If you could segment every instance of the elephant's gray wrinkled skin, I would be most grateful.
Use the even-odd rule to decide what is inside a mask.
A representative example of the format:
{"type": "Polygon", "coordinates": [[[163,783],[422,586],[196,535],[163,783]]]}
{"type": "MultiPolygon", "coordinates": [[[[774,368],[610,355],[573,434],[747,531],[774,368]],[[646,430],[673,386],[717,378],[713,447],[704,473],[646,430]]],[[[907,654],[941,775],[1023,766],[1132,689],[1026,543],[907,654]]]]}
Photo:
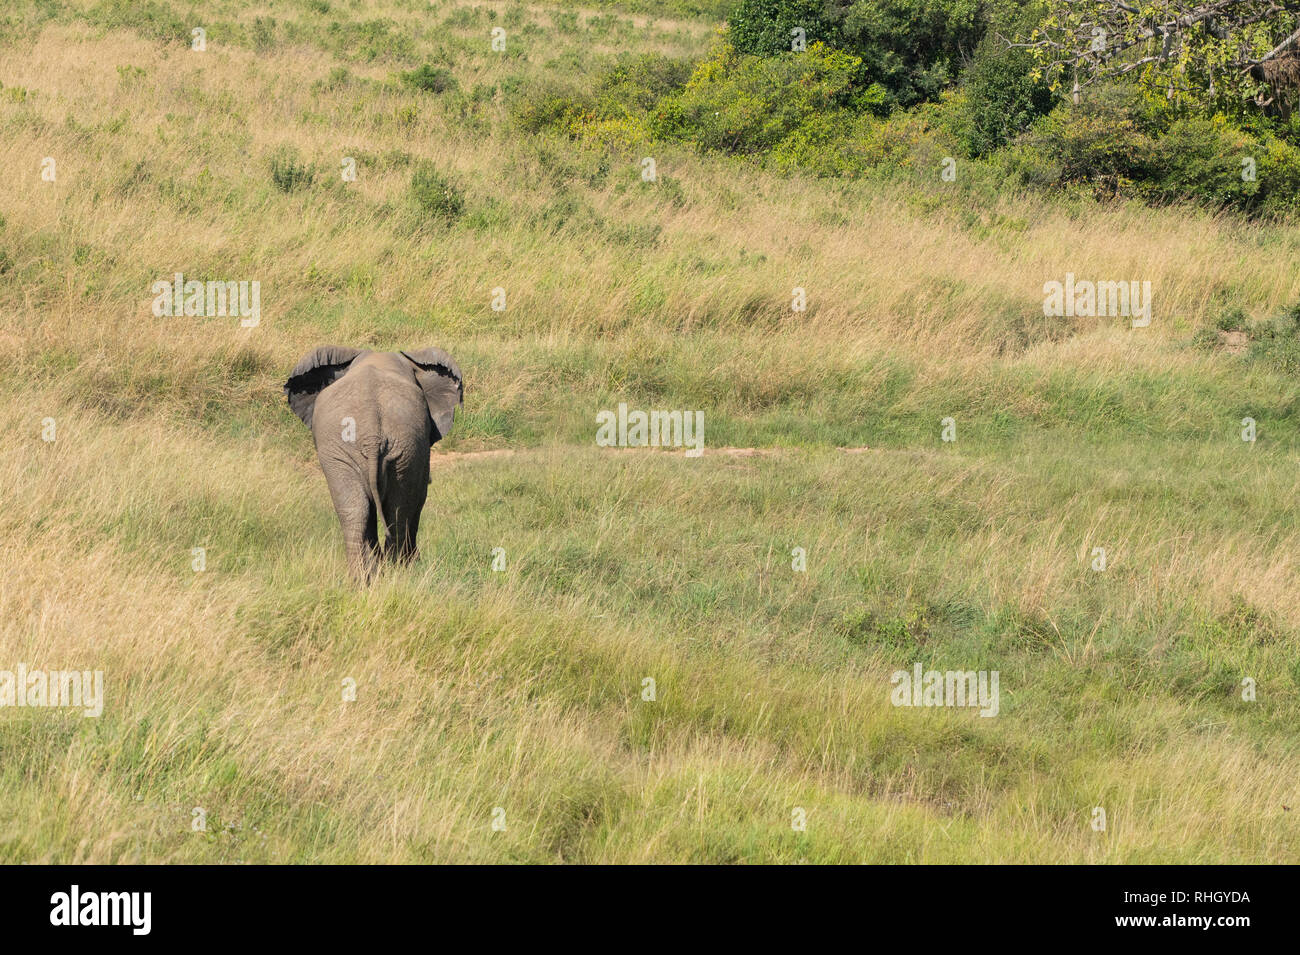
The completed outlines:
{"type": "Polygon", "coordinates": [[[378,564],[378,516],[385,524],[384,557],[405,563],[417,557],[416,537],[429,482],[429,447],[450,432],[455,410],[464,401],[461,371],[447,353],[437,348],[388,353],[325,345],[306,355],[294,368],[284,388],[291,409],[311,428],[320,462],[343,533],[349,569],[356,579],[368,580],[378,564]]]}

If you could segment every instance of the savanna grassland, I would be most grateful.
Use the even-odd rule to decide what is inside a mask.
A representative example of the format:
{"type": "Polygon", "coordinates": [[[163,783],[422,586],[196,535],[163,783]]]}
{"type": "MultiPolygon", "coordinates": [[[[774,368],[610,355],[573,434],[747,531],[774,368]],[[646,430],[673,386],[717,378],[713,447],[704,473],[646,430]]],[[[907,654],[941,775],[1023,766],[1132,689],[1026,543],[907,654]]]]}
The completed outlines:
{"type": "Polygon", "coordinates": [[[0,19],[0,665],[104,670],[103,716],[53,709],[0,709],[0,859],[10,862],[1290,862],[1300,853],[1300,683],[1299,347],[1258,331],[1300,299],[1300,229],[1292,222],[941,181],[937,167],[850,179],[785,173],[680,145],[522,129],[515,104],[541,81],[583,82],[625,51],[703,59],[726,13],[722,4],[525,5],[469,0],[286,0],[256,4],[10,0],[0,19]],[[324,342],[385,349],[440,345],[465,372],[465,408],[435,457],[417,562],[359,588],[345,576],[341,539],[308,432],[286,407],[280,387],[298,357],[324,342]],[[707,453],[597,448],[594,415],[617,406],[703,410],[707,453]],[[1153,319],[1043,317],[1043,283],[1066,275],[1151,281],[1153,319]],[[1000,671],[1001,712],[891,706],[890,673],[925,668],[1000,671]],[[151,286],[174,275],[261,283],[261,319],[154,316],[151,286]],[[1225,309],[1257,332],[1219,332],[1225,309]],[[793,287],[807,289],[807,311],[791,310],[793,287]]]}

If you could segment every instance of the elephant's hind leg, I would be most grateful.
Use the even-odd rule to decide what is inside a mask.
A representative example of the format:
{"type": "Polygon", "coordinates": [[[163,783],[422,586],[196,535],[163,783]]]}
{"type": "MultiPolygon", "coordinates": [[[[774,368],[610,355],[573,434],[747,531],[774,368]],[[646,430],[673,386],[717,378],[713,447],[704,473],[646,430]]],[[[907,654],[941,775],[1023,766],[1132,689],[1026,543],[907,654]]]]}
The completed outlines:
{"type": "Polygon", "coordinates": [[[415,512],[399,521],[398,525],[397,548],[397,560],[404,562],[411,562],[418,558],[417,542],[419,521],[419,512],[415,512]]]}
{"type": "Polygon", "coordinates": [[[356,580],[368,581],[378,567],[378,536],[376,506],[370,499],[363,479],[343,468],[331,470],[326,468],[327,482],[341,527],[349,571],[356,580]]]}
{"type": "Polygon", "coordinates": [[[376,509],[367,499],[365,506],[365,516],[343,521],[343,531],[349,571],[357,580],[368,581],[378,569],[378,543],[376,509]]]}
{"type": "Polygon", "coordinates": [[[416,544],[420,514],[427,492],[427,463],[428,453],[426,448],[417,460],[424,463],[424,470],[412,465],[409,455],[385,461],[382,509],[386,532],[384,551],[385,558],[397,563],[409,563],[419,557],[416,544]]]}
{"type": "Polygon", "coordinates": [[[389,501],[384,502],[383,510],[386,532],[384,547],[384,557],[398,563],[411,563],[418,555],[416,544],[419,519],[419,511],[410,509],[409,505],[396,503],[389,501]]]}

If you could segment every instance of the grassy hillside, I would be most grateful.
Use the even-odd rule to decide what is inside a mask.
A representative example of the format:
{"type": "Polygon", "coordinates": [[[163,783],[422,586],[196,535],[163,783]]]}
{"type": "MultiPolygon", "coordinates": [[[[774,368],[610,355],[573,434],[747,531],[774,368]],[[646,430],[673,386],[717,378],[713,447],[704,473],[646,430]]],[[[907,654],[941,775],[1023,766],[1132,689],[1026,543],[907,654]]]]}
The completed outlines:
{"type": "Polygon", "coordinates": [[[701,59],[723,17],[719,3],[570,5],[398,0],[220,3],[12,0],[0,27],[0,668],[103,669],[107,695],[100,719],[58,709],[0,709],[0,859],[11,862],[809,861],[814,862],[1284,862],[1298,857],[1300,782],[1299,349],[1282,314],[1300,298],[1300,232],[1294,224],[983,190],[963,181],[806,179],[679,147],[652,146],[658,181],[641,180],[644,150],[521,130],[511,108],[539,84],[588,82],[624,51],[701,59]],[[417,562],[360,589],[345,578],[341,539],[308,432],[286,407],[279,387],[300,355],[320,344],[447,348],[465,370],[465,412],[438,448],[417,562]],[[704,411],[706,454],[597,448],[595,414],[618,405],[704,411]],[[924,667],[1001,672],[1001,712],[891,706],[891,672],[924,667]],[[1043,317],[1043,283],[1066,276],[1151,281],[1153,320],[1043,317]],[[153,315],[153,282],[186,278],[261,282],[262,321],[153,315]],[[411,188],[431,168],[450,184],[446,203],[411,188]],[[342,181],[342,157],[357,159],[356,182],[342,181]],[[206,29],[206,51],[188,48],[194,26],[206,29]],[[807,289],[807,311],[791,310],[793,287],[807,289]]]}

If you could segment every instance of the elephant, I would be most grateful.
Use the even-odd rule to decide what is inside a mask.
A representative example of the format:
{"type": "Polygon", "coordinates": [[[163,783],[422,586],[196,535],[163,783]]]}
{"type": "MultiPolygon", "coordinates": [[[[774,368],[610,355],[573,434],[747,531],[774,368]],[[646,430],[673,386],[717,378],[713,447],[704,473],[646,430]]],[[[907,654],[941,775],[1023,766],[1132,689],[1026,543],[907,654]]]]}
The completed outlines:
{"type": "Polygon", "coordinates": [[[461,369],[445,351],[434,347],[393,353],[324,345],[301,358],[283,387],[290,408],[312,431],[318,458],[342,529],[349,571],[356,580],[367,581],[376,572],[380,557],[407,564],[418,556],[416,538],[430,480],[430,447],[451,431],[456,409],[464,403],[461,369]],[[381,552],[378,540],[378,517],[382,517],[386,534],[381,552]]]}

